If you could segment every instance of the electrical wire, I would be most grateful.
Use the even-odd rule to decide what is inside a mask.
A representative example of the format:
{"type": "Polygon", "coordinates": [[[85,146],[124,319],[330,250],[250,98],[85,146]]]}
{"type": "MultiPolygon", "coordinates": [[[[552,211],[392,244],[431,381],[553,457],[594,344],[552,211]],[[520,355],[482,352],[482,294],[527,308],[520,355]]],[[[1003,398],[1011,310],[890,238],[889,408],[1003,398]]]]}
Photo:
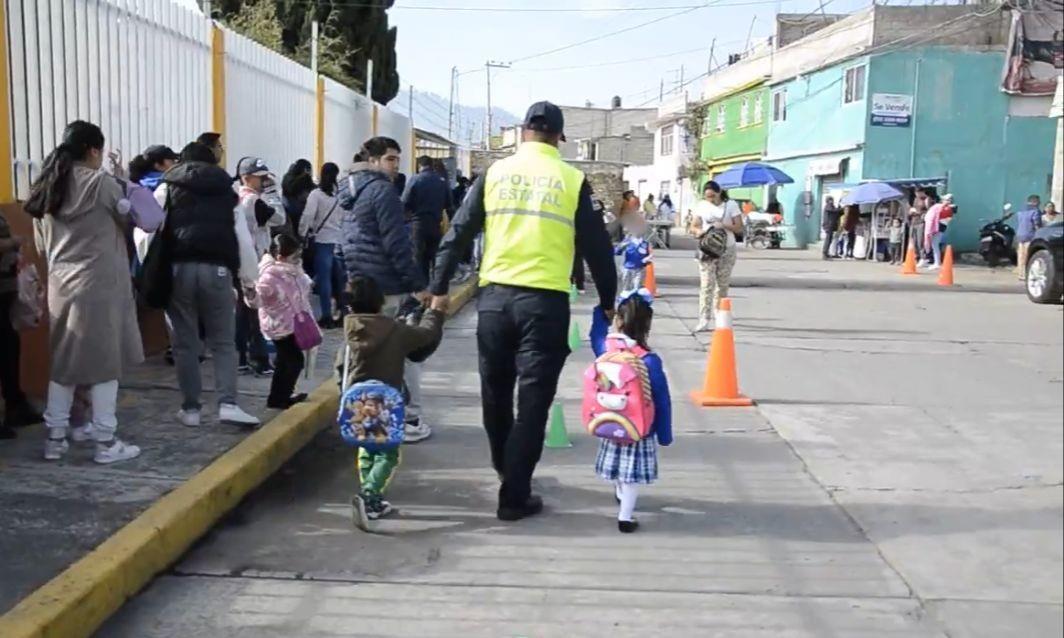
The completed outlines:
{"type": "MultiPolygon", "coordinates": [[[[661,6],[617,6],[596,8],[588,7],[515,7],[493,6],[467,6],[417,5],[396,4],[390,7],[380,3],[339,0],[334,0],[328,3],[333,7],[352,8],[371,8],[412,11],[482,13],[621,13],[656,12],[678,10],[691,10],[703,8],[704,4],[667,5],[661,6]]],[[[752,0],[748,2],[742,2],[727,6],[741,6],[745,4],[776,4],[777,0],[752,0]]],[[[289,4],[300,5],[317,6],[322,3],[315,0],[297,0],[289,4]]]]}

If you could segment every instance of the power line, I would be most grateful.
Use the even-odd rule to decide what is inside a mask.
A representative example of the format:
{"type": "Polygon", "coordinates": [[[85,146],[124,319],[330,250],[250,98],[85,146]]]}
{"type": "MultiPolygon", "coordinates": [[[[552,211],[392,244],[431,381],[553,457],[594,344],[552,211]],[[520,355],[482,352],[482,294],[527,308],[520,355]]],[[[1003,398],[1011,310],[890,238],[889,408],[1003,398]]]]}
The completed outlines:
{"type": "MultiPolygon", "coordinates": [[[[476,6],[404,5],[398,4],[391,6],[379,3],[334,0],[329,4],[334,7],[353,8],[374,8],[395,10],[446,12],[513,13],[617,13],[656,12],[678,10],[691,10],[703,8],[706,4],[667,5],[661,6],[616,6],[596,8],[584,7],[530,7],[476,6]]],[[[776,0],[758,0],[726,6],[740,6],[744,4],[775,4],[776,0]]],[[[298,0],[290,4],[318,6],[317,0],[298,0]]]]}
{"type": "Polygon", "coordinates": [[[711,0],[701,5],[691,7],[635,25],[603,34],[577,42],[518,58],[509,61],[510,64],[514,64],[532,59],[549,55],[581,46],[648,26],[676,17],[690,13],[709,6],[714,2],[711,0]]]}

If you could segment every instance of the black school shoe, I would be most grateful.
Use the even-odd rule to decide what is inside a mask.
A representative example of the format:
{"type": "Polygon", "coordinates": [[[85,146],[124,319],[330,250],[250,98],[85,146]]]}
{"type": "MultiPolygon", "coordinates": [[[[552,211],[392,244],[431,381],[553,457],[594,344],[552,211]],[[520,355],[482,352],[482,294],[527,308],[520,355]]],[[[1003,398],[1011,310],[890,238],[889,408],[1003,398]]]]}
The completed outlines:
{"type": "Polygon", "coordinates": [[[289,398],[279,401],[267,400],[267,408],[272,409],[285,410],[297,404],[305,401],[308,396],[306,393],[297,393],[289,398]]]}
{"type": "Polygon", "coordinates": [[[633,533],[638,529],[639,525],[636,520],[624,521],[618,520],[618,528],[621,533],[633,533]]]}
{"type": "Polygon", "coordinates": [[[541,497],[533,494],[528,497],[524,504],[518,507],[504,507],[500,506],[497,511],[497,518],[503,521],[514,522],[540,513],[543,508],[543,502],[541,497]]]}

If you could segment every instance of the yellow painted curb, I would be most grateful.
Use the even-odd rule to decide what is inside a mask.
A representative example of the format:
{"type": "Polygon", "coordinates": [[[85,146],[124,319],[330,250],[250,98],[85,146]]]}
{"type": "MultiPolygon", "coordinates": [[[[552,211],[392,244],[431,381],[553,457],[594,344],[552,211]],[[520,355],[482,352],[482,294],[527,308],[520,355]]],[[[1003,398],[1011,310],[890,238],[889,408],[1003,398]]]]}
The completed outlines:
{"type": "MultiPolygon", "coordinates": [[[[166,495],[88,554],[24,599],[0,619],[0,635],[4,638],[79,638],[89,636],[156,575],[178,559],[224,515],[303,447],[320,431],[335,421],[339,392],[331,379],[319,386],[306,401],[283,412],[188,480],[166,495]]],[[[456,314],[472,297],[477,287],[475,279],[454,289],[450,314],[456,314]]]]}

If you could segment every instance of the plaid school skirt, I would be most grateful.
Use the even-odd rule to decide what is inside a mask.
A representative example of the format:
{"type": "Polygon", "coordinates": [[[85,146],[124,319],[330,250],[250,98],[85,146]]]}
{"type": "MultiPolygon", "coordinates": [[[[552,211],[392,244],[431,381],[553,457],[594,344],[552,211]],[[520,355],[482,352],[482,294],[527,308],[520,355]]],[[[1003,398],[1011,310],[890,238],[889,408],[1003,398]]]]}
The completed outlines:
{"type": "Polygon", "coordinates": [[[658,470],[657,447],[655,437],[651,436],[631,445],[619,445],[605,439],[601,440],[596,460],[595,469],[598,476],[607,481],[624,483],[649,484],[658,479],[658,470]]]}

